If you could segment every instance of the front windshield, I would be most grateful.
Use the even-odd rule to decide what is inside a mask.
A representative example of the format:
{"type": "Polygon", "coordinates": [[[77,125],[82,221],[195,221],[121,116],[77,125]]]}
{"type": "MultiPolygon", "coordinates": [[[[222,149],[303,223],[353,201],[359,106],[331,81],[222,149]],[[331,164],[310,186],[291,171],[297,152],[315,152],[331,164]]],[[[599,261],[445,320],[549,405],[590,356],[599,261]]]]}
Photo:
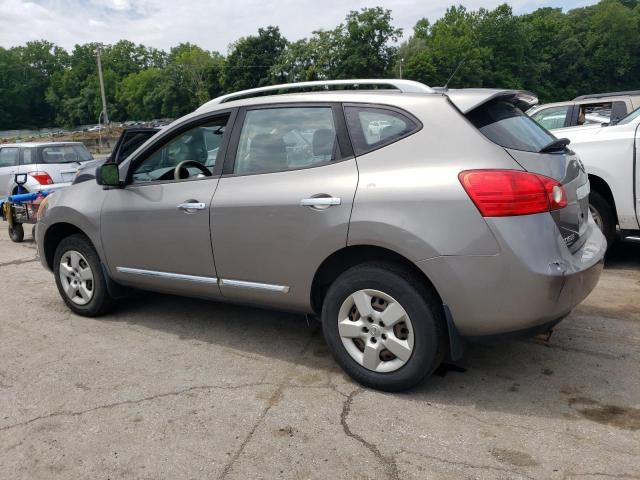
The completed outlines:
{"type": "Polygon", "coordinates": [[[637,109],[633,111],[617,123],[617,125],[628,124],[632,122],[640,116],[640,108],[637,109]]]}

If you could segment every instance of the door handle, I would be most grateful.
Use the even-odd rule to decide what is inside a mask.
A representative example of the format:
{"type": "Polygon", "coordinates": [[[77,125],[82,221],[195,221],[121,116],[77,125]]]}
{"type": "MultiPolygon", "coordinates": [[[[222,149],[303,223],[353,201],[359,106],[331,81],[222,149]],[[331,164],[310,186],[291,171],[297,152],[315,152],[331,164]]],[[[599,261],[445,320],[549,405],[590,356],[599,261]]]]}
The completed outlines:
{"type": "Polygon", "coordinates": [[[309,198],[301,199],[300,204],[302,206],[319,207],[327,207],[335,205],[341,205],[341,198],[337,197],[313,197],[309,198]]]}
{"type": "Polygon", "coordinates": [[[178,205],[177,208],[185,211],[204,210],[206,207],[205,203],[195,202],[186,202],[178,205]]]}

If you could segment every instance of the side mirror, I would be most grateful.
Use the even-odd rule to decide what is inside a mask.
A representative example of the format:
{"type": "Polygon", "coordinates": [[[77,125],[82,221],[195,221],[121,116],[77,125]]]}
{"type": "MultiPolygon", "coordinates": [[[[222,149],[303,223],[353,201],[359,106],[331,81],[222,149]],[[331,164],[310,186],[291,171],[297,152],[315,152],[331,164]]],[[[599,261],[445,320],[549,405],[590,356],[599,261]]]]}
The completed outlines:
{"type": "Polygon", "coordinates": [[[96,182],[100,185],[107,187],[121,187],[123,186],[119,178],[119,172],[118,165],[114,163],[106,163],[97,168],[96,174],[96,182]]]}

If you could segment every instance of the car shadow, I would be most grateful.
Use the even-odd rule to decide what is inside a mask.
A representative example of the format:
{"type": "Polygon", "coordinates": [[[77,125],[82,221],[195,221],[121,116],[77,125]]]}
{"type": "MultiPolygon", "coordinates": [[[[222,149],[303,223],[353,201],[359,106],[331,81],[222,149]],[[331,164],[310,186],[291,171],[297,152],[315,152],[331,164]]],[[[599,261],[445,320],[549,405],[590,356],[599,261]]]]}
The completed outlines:
{"type": "Polygon", "coordinates": [[[640,269],[640,243],[624,242],[618,240],[610,249],[607,254],[605,261],[605,268],[630,269],[640,269]]]}

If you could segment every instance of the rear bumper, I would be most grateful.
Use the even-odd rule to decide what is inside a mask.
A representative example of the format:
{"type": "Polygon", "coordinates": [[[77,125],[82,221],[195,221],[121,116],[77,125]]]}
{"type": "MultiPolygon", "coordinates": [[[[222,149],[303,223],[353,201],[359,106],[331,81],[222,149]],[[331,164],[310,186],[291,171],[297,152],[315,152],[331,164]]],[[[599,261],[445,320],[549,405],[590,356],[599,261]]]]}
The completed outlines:
{"type": "Polygon", "coordinates": [[[573,254],[567,248],[552,217],[546,214],[517,217],[487,219],[500,247],[500,253],[492,256],[458,256],[436,257],[417,264],[433,282],[443,301],[450,309],[453,322],[460,335],[464,337],[492,336],[530,330],[562,319],[594,289],[601,274],[607,241],[590,217],[583,247],[573,254]]]}

